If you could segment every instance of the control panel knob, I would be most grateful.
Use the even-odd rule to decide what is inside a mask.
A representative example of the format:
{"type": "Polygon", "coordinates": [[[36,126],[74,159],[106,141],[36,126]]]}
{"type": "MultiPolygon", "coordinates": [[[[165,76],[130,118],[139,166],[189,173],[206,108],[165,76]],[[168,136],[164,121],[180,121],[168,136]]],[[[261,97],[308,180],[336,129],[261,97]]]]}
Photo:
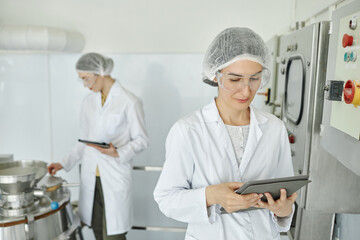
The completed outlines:
{"type": "Polygon", "coordinates": [[[345,49],[347,46],[352,46],[353,42],[353,36],[347,35],[349,34],[344,34],[342,41],[342,45],[345,49]]]}
{"type": "Polygon", "coordinates": [[[355,53],[354,51],[350,53],[350,60],[353,62],[355,62],[357,58],[357,56],[356,51],[355,53]]]}
{"type": "Polygon", "coordinates": [[[290,144],[294,144],[295,142],[295,136],[292,134],[291,134],[287,137],[289,137],[289,140],[290,144]]]}
{"type": "Polygon", "coordinates": [[[344,60],[345,62],[349,62],[350,60],[350,53],[349,52],[345,52],[344,55],[344,60]]]}
{"type": "Polygon", "coordinates": [[[350,20],[349,23],[349,28],[353,30],[355,30],[357,26],[357,20],[358,19],[354,18],[350,20]]]}

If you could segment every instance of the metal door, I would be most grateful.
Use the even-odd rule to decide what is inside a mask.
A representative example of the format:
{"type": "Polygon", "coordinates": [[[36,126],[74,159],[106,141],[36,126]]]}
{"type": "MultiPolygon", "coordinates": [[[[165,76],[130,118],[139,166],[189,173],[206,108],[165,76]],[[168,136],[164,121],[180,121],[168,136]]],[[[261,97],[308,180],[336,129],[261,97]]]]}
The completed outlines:
{"type": "Polygon", "coordinates": [[[280,44],[280,53],[281,63],[279,67],[280,70],[279,81],[284,83],[283,114],[283,120],[288,130],[291,147],[295,175],[307,174],[306,166],[306,162],[309,158],[309,153],[311,133],[311,127],[313,102],[312,100],[315,81],[316,64],[318,44],[319,24],[315,24],[295,32],[289,35],[281,37],[280,44]]]}
{"type": "MultiPolygon", "coordinates": [[[[311,180],[319,171],[311,171],[309,167],[312,152],[314,152],[313,145],[313,137],[318,136],[320,125],[323,100],[323,88],[325,80],[325,74],[328,43],[328,38],[329,22],[324,22],[311,25],[281,38],[280,43],[280,54],[281,64],[279,70],[280,75],[279,82],[283,82],[283,120],[288,130],[291,147],[295,175],[309,174],[311,180]]],[[[307,188],[303,188],[300,192],[296,204],[298,208],[296,219],[295,229],[293,233],[294,239],[329,239],[331,232],[334,214],[329,212],[325,213],[306,210],[308,197],[307,188]],[[313,228],[311,223],[320,223],[316,229],[313,228]]],[[[319,187],[320,181],[314,181],[313,185],[319,187]]],[[[314,191],[311,196],[315,197],[314,191]]],[[[316,159],[313,164],[317,164],[316,159]]]]}

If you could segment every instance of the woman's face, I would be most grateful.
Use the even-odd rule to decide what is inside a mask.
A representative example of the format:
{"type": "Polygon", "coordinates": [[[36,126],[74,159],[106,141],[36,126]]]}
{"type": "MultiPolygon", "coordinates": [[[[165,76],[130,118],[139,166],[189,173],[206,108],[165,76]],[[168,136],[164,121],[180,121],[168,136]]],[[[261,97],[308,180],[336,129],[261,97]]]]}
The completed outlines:
{"type": "Polygon", "coordinates": [[[91,73],[82,72],[78,72],[79,77],[82,81],[85,88],[86,86],[90,90],[94,92],[100,92],[103,87],[103,82],[101,76],[91,73]]]}
{"type": "Polygon", "coordinates": [[[246,60],[240,60],[221,70],[221,76],[217,77],[220,79],[215,78],[215,80],[219,85],[218,89],[219,91],[219,97],[230,107],[235,110],[245,110],[248,108],[261,84],[261,79],[262,65],[258,63],[252,61],[246,60]]]}

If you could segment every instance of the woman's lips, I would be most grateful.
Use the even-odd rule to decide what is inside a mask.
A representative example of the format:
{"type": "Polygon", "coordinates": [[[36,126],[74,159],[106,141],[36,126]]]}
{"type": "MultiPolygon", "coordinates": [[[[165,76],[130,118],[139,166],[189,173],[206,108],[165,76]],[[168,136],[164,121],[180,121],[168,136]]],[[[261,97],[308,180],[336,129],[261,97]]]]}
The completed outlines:
{"type": "Polygon", "coordinates": [[[245,103],[248,102],[249,99],[237,99],[235,100],[241,103],[245,103]]]}

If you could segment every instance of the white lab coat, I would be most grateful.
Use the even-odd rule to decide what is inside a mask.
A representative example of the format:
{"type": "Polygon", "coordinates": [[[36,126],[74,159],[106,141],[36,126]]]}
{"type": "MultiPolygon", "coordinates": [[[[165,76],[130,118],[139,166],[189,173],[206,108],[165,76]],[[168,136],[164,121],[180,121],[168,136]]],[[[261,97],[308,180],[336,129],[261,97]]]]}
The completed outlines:
{"type": "Polygon", "coordinates": [[[132,160],[134,156],[148,146],[148,138],[145,128],[144,115],[141,100],[120,85],[119,81],[115,81],[103,107],[101,103],[101,93],[90,93],[84,98],[81,109],[80,120],[80,134],[79,138],[87,140],[112,143],[117,149],[119,155],[118,159],[101,153],[97,150],[82,143],[77,143],[68,156],[64,158],[61,162],[65,170],[69,171],[78,161],[82,160],[81,174],[80,201],[79,207],[81,220],[87,225],[91,225],[96,175],[96,166],[99,167],[104,198],[107,229],[108,235],[112,235],[126,232],[131,229],[132,207],[131,184],[132,186],[132,160]]]}
{"type": "Polygon", "coordinates": [[[246,182],[252,180],[257,180],[282,177],[293,176],[293,171],[290,148],[286,129],[282,121],[271,114],[250,107],[250,126],[248,139],[240,166],[238,164],[231,141],[225,126],[219,114],[214,99],[210,104],[176,122],[170,131],[166,143],[166,158],[161,175],[154,192],[154,197],[161,211],[167,216],[180,221],[187,222],[188,226],[185,239],[190,240],[196,239],[207,240],[255,240],[280,239],[279,232],[288,230],[290,226],[292,215],[284,218],[278,218],[271,212],[265,209],[220,215],[220,206],[216,205],[206,208],[205,188],[210,185],[229,182],[246,182]]]}

